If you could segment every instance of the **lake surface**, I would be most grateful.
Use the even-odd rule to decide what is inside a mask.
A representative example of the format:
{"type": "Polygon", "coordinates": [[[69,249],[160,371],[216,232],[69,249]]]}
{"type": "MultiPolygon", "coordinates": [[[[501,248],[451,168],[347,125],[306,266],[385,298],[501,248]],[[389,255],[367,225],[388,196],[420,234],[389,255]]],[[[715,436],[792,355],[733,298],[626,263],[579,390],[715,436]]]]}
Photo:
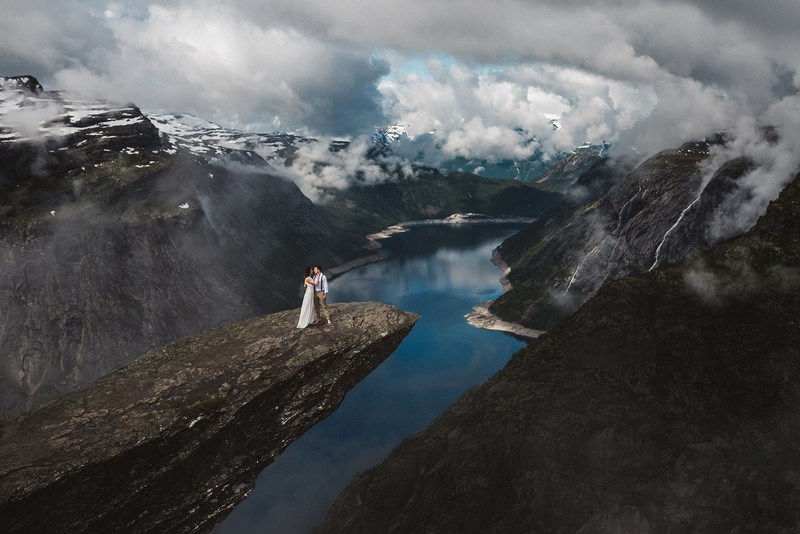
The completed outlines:
{"type": "Polygon", "coordinates": [[[502,272],[490,261],[492,249],[519,229],[519,225],[472,224],[420,226],[382,241],[387,260],[350,271],[330,282],[329,302],[380,301],[420,314],[421,318],[393,355],[348,393],[340,408],[292,444],[259,476],[255,489],[213,532],[217,534],[251,533],[294,534],[308,531],[321,521],[337,495],[356,474],[377,464],[406,436],[422,429],[469,388],[484,381],[505,365],[511,355],[524,346],[524,342],[502,332],[478,329],[469,325],[464,317],[473,307],[498,296],[503,291],[499,282],[502,272]]]}

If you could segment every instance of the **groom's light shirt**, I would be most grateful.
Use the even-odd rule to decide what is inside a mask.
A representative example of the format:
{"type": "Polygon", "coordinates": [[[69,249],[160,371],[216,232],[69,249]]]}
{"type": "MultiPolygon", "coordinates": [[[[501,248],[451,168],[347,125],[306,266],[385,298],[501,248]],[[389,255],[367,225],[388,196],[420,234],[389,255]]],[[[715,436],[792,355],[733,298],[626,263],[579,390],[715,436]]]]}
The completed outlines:
{"type": "Polygon", "coordinates": [[[315,285],[315,290],[325,292],[323,293],[328,293],[328,286],[327,277],[322,273],[318,274],[320,275],[315,275],[314,279],[315,283],[320,282],[315,285]],[[321,278],[321,283],[320,280],[320,276],[321,278]]]}

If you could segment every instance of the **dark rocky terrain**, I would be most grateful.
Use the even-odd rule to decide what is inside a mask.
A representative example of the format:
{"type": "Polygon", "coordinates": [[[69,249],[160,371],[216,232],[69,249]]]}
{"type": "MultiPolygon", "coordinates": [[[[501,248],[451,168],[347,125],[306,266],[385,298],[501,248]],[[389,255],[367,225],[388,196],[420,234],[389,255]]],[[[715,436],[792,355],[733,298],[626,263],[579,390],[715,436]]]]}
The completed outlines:
{"type": "MultiPolygon", "coordinates": [[[[296,307],[300,301],[299,280],[304,266],[317,264],[332,268],[370,254],[365,236],[409,217],[414,218],[436,206],[436,213],[447,217],[451,208],[467,211],[489,210],[498,215],[509,206],[539,214],[554,196],[529,186],[520,192],[515,186],[478,178],[467,179],[469,187],[461,191],[459,181],[437,176],[419,182],[412,200],[399,205],[378,202],[382,189],[365,187],[338,194],[339,202],[328,206],[313,204],[294,183],[279,177],[268,163],[253,150],[225,148],[234,138],[219,128],[177,138],[169,137],[134,105],[77,100],[43,89],[34,77],[0,78],[0,249],[0,412],[14,414],[91,381],[170,340],[255,315],[296,307]],[[506,201],[513,187],[513,202],[506,201]]],[[[296,136],[250,136],[245,146],[270,143],[287,158],[296,136]]]]}
{"type": "Polygon", "coordinates": [[[694,251],[720,241],[707,231],[725,196],[751,167],[746,160],[734,159],[711,169],[709,165],[709,146],[724,141],[720,138],[710,141],[687,143],[678,149],[660,152],[632,168],[631,162],[612,159],[598,160],[588,167],[567,193],[567,199],[527,228],[503,243],[497,250],[499,257],[512,268],[508,278],[513,288],[490,305],[490,310],[504,319],[520,323],[530,328],[547,330],[573,312],[607,282],[631,274],[641,274],[661,264],[680,259],[694,251]]]}
{"type": "Polygon", "coordinates": [[[576,313],[518,354],[496,376],[469,391],[426,429],[401,443],[382,464],[361,474],[342,493],[317,532],[432,532],[729,533],[796,532],[800,525],[800,271],[800,175],[781,194],[750,232],[639,275],[609,282],[576,313]]]}
{"type": "Polygon", "coordinates": [[[259,472],[296,438],[339,406],[346,392],[389,356],[412,328],[418,316],[378,303],[332,304],[333,325],[296,329],[299,309],[258,317],[185,338],[157,349],[92,384],[17,417],[0,420],[0,531],[8,533],[206,532],[251,491],[259,472]]]}
{"type": "Polygon", "coordinates": [[[486,179],[471,174],[461,173],[442,175],[435,171],[420,172],[419,178],[391,182],[370,186],[351,187],[342,191],[330,191],[331,198],[322,208],[327,214],[331,225],[343,236],[364,229],[381,230],[399,222],[445,218],[455,213],[476,213],[501,216],[533,218],[539,217],[563,198],[560,194],[543,190],[533,184],[512,180],[486,179]]]}
{"type": "Polygon", "coordinates": [[[575,152],[557,160],[539,177],[535,181],[535,183],[544,187],[549,190],[565,193],[588,171],[593,167],[603,162],[605,158],[597,153],[592,151],[590,152],[575,152]]]}

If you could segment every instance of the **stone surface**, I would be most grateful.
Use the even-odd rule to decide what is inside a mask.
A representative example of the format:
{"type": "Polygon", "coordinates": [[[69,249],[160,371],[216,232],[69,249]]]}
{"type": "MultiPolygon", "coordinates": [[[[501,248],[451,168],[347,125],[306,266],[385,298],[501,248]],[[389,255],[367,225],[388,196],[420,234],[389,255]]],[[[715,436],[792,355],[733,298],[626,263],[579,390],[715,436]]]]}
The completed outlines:
{"type": "Polygon", "coordinates": [[[0,531],[9,533],[82,532],[206,532],[249,492],[259,472],[292,441],[339,406],[346,392],[391,354],[415,323],[417,316],[380,303],[331,304],[332,325],[296,329],[299,309],[258,317],[185,338],[152,351],[89,386],[16,417],[0,420],[0,531]]]}
{"type": "Polygon", "coordinates": [[[637,277],[627,277],[607,284],[577,312],[517,354],[493,378],[469,391],[426,429],[404,440],[381,464],[357,476],[341,494],[316,532],[368,533],[377,532],[452,533],[522,532],[605,533],[791,533],[800,529],[800,319],[800,175],[769,208],[751,232],[637,277]]]}

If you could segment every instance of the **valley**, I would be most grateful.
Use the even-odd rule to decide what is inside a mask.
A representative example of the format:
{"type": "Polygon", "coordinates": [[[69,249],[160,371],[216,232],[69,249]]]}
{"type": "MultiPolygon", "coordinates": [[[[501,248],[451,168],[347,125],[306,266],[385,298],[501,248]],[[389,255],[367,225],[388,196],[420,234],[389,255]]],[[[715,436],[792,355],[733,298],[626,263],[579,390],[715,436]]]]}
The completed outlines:
{"type": "MultiPolygon", "coordinates": [[[[51,526],[79,524],[90,513],[80,503],[101,492],[103,466],[137,456],[113,456],[114,443],[92,442],[101,464],[82,457],[83,426],[41,439],[43,451],[23,445],[41,432],[82,421],[79,405],[88,406],[111,428],[133,412],[105,413],[110,398],[92,394],[106,387],[136,389],[139,379],[131,370],[181,375],[153,366],[166,347],[227,332],[266,316],[282,322],[298,304],[302,267],[320,263],[336,275],[378,259],[372,235],[398,224],[467,214],[532,221],[494,249],[495,263],[507,266],[504,292],[486,304],[484,322],[503,321],[531,333],[505,367],[458,398],[425,428],[401,441],[382,461],[354,476],[314,532],[687,532],[791,532],[800,524],[796,434],[800,417],[800,300],[800,181],[795,160],[778,157],[793,150],[792,132],[763,126],[748,140],[723,132],[647,155],[572,151],[537,169],[532,181],[493,179],[425,166],[377,149],[320,143],[298,134],[246,134],[178,114],[145,114],[136,105],[76,100],[45,88],[33,77],[14,77],[0,83],[0,318],[0,447],[8,451],[2,477],[22,477],[4,486],[12,531],[39,519],[28,512],[50,498],[66,495],[77,503],[73,511],[47,507],[51,526]],[[66,452],[62,464],[48,460],[51,449],[66,452]]],[[[219,456],[199,454],[221,444],[249,449],[232,456],[234,463],[260,446],[237,411],[211,404],[216,431],[192,441],[180,416],[166,434],[150,433],[153,457],[180,471],[184,455],[227,470],[219,456]]],[[[112,478],[120,500],[107,504],[108,521],[120,510],[129,510],[124,527],[145,532],[199,506],[210,519],[199,528],[209,531],[244,495],[224,483],[225,504],[193,495],[156,513],[149,524],[137,516],[150,485],[175,484],[137,467],[139,491],[125,494],[126,478],[112,478]]],[[[307,422],[255,461],[259,469],[326,414],[370,371],[365,368],[348,378],[322,413],[311,405],[297,409],[307,422]]],[[[377,358],[386,359],[417,320],[406,313],[405,324],[377,358]]],[[[202,401],[167,394],[162,399],[177,413],[202,401]]],[[[263,397],[279,411],[293,405],[291,397],[263,397]]],[[[317,389],[300,372],[293,387],[317,389]]],[[[353,333],[359,330],[359,305],[353,304],[353,333]]],[[[87,530],[100,532],[110,524],[101,518],[87,530]]],[[[137,401],[137,418],[147,419],[148,408],[137,401]]],[[[123,449],[136,451],[136,437],[130,434],[123,449]]],[[[245,381],[243,396],[261,386],[245,381]]],[[[247,471],[250,488],[258,469],[247,471]]],[[[382,335],[378,326],[363,335],[382,335]]]]}

